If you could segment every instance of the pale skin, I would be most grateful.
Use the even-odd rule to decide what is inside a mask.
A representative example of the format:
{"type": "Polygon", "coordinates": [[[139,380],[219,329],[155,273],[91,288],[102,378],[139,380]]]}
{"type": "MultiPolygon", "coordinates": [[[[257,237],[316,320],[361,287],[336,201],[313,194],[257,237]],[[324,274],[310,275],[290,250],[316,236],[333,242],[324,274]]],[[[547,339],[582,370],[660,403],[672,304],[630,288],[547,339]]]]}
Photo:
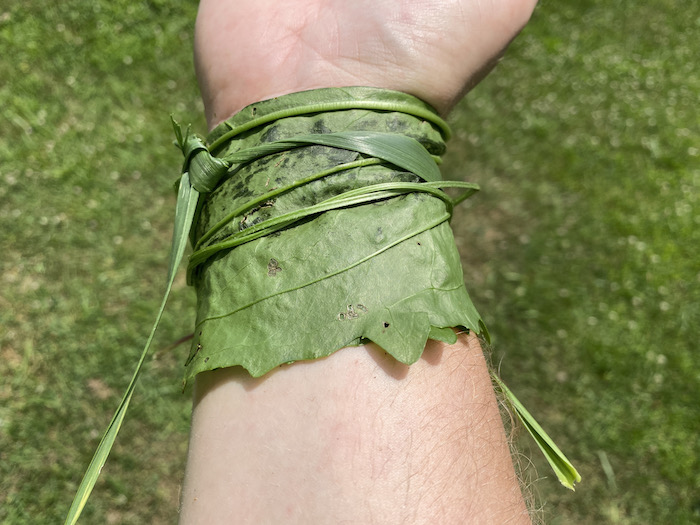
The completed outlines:
{"type": "MultiPolygon", "coordinates": [[[[238,366],[201,374],[195,380],[192,426],[180,516],[180,524],[435,524],[524,524],[530,522],[513,465],[485,359],[475,335],[461,334],[456,345],[428,341],[423,357],[410,367],[397,362],[375,345],[345,348],[323,359],[286,365],[256,380],[238,366]]],[[[369,1],[359,0],[203,0],[200,5],[194,41],[197,71],[210,128],[250,103],[292,92],[322,87],[361,85],[399,90],[421,97],[444,114],[493,67],[503,50],[526,22],[535,6],[532,0],[369,1]]]]}

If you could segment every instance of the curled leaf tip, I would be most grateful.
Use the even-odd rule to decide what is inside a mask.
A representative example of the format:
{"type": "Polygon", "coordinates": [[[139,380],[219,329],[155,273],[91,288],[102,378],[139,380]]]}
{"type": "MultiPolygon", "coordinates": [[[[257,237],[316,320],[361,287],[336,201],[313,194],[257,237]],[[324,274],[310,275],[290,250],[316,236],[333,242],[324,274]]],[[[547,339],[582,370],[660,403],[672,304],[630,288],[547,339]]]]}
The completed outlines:
{"type": "Polygon", "coordinates": [[[182,150],[184,155],[185,143],[189,134],[190,130],[190,126],[187,127],[183,134],[183,127],[175,120],[174,115],[171,114],[170,117],[176,139],[175,145],[182,150]]]}

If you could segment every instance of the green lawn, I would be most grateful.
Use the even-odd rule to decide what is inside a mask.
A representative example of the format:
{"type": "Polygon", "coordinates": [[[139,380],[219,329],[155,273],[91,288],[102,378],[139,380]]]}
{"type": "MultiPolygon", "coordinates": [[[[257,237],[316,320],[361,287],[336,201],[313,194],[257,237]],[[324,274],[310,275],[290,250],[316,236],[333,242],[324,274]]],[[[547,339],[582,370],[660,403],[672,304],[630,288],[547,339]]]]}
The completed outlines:
{"type": "MultiPolygon", "coordinates": [[[[451,119],[455,133],[445,165],[445,176],[479,182],[484,190],[464,205],[453,221],[470,290],[494,338],[493,358],[506,381],[578,467],[584,479],[574,494],[560,487],[525,435],[521,447],[535,462],[526,472],[548,524],[700,523],[700,373],[694,364],[700,323],[700,154],[698,49],[700,44],[700,4],[691,0],[543,2],[543,3],[496,71],[461,104],[451,119]]],[[[205,131],[190,54],[195,5],[154,0],[141,2],[68,0],[50,4],[34,0],[0,8],[0,267],[0,523],[56,523],[63,519],[81,476],[127,384],[159,302],[164,284],[174,203],[172,184],[180,168],[180,154],[172,145],[169,113],[205,131]]],[[[169,352],[156,350],[139,385],[122,432],[82,518],[85,523],[171,523],[175,520],[189,424],[190,398],[179,390],[186,347],[169,352]]],[[[160,349],[189,332],[195,298],[180,276],[154,348],[160,349]]]]}

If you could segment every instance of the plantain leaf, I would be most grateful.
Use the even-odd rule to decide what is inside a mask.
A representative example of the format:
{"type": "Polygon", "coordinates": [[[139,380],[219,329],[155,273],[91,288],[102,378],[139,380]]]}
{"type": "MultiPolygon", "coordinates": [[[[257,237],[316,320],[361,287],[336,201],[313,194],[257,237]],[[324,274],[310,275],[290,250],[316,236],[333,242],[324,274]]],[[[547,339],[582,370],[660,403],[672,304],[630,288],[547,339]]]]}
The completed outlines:
{"type": "MultiPolygon", "coordinates": [[[[445,340],[447,329],[457,325],[480,333],[482,323],[466,291],[460,261],[448,222],[454,205],[479,189],[472,183],[441,181],[435,157],[445,151],[441,127],[402,110],[422,104],[409,95],[402,95],[401,111],[378,112],[358,109],[299,115],[289,113],[292,106],[309,107],[316,96],[327,97],[329,91],[294,94],[254,105],[254,111],[246,109],[211,134],[212,139],[231,129],[247,130],[227,143],[219,141],[219,155],[232,166],[229,173],[203,203],[195,234],[197,241],[188,266],[188,281],[196,285],[198,297],[197,324],[187,365],[186,380],[204,370],[237,365],[245,367],[253,376],[260,376],[282,363],[325,356],[345,346],[372,340],[401,362],[412,363],[419,358],[429,336],[438,335],[445,340]],[[245,124],[249,117],[265,123],[268,110],[287,116],[252,129],[245,124]],[[453,200],[443,190],[446,185],[463,189],[463,195],[453,200]]],[[[330,90],[342,102],[352,90],[330,90]]]]}
{"type": "MultiPolygon", "coordinates": [[[[226,121],[212,131],[209,136],[210,151],[218,155],[221,149],[234,138],[238,139],[244,133],[276,121],[302,115],[311,115],[323,112],[327,113],[336,111],[361,110],[372,118],[376,115],[382,115],[388,112],[410,115],[423,122],[426,128],[438,129],[444,141],[452,136],[448,124],[439,116],[434,108],[420,100],[400,92],[363,87],[351,87],[348,88],[316,89],[312,92],[300,92],[264,101],[265,106],[264,111],[258,112],[258,104],[253,104],[243,109],[237,116],[226,121]]],[[[393,128],[392,132],[402,132],[400,128],[393,128]]]]}
{"type": "Polygon", "coordinates": [[[66,518],[65,524],[75,524],[79,517],[91,493],[112,448],[125,416],[146,357],[166,305],[172,286],[177,269],[182,259],[197,204],[199,193],[191,186],[188,173],[184,173],[180,181],[176,209],[176,216],[165,293],[154,323],[140,357],[133,375],[120,403],[99,444],[79,486],[66,518]]]}
{"type": "Polygon", "coordinates": [[[267,143],[238,152],[227,157],[228,161],[232,163],[247,163],[267,155],[283,152],[296,147],[315,144],[354,151],[384,160],[419,176],[424,180],[430,182],[441,180],[441,175],[435,160],[418,141],[410,137],[383,132],[371,131],[354,131],[309,135],[299,135],[289,139],[267,143]]]}
{"type": "MultiPolygon", "coordinates": [[[[373,341],[400,362],[411,364],[419,358],[429,337],[453,343],[454,334],[450,328],[458,325],[490,337],[464,287],[460,261],[448,223],[453,207],[478,189],[474,184],[441,182],[434,157],[444,151],[442,128],[435,122],[417,117],[418,111],[407,110],[416,99],[401,94],[401,111],[381,113],[351,108],[348,98],[367,95],[363,88],[299,93],[255,104],[215,129],[209,137],[232,169],[202,207],[195,236],[198,240],[188,266],[189,280],[196,285],[198,296],[197,324],[186,372],[185,382],[204,370],[241,365],[257,378],[283,363],[326,356],[343,347],[373,341]],[[451,200],[441,189],[449,185],[465,189],[461,196],[451,200]],[[333,113],[315,113],[314,97],[320,97],[333,113]]],[[[512,393],[495,378],[563,484],[572,489],[581,476],[512,393]]]]}
{"type": "Polygon", "coordinates": [[[537,422],[534,418],[503,382],[493,373],[492,378],[505,395],[523,424],[533,438],[554,471],[560,483],[571,490],[575,490],[574,485],[581,481],[581,476],[571,463],[537,422]]]}
{"type": "MultiPolygon", "coordinates": [[[[226,240],[200,248],[202,238],[197,245],[197,250],[190,256],[188,268],[188,282],[192,281],[191,277],[195,268],[220,251],[233,248],[288,227],[307,217],[334,210],[379,201],[409,193],[418,192],[430,194],[445,202],[446,212],[441,221],[449,220],[454,204],[453,200],[438,188],[447,186],[462,188],[466,190],[457,200],[463,200],[464,196],[472,194],[479,189],[476,184],[461,182],[452,181],[444,182],[418,184],[414,183],[386,183],[373,185],[351,190],[313,205],[266,220],[262,221],[236,233],[229,235],[226,240]]],[[[207,235],[221,228],[226,222],[220,222],[207,235]]]]}

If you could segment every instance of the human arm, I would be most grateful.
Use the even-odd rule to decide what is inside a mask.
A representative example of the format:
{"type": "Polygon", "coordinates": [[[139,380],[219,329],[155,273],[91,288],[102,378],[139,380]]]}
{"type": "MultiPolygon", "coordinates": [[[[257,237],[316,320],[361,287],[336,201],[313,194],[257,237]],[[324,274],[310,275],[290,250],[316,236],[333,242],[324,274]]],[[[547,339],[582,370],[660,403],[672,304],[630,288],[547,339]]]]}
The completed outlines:
{"type": "MultiPolygon", "coordinates": [[[[238,367],[203,373],[197,376],[191,442],[183,494],[182,523],[465,523],[529,523],[511,460],[485,360],[475,337],[462,335],[454,346],[430,341],[421,359],[410,367],[398,363],[374,345],[346,348],[325,359],[286,365],[256,380],[238,367]]],[[[403,2],[382,4],[315,2],[280,3],[203,1],[200,7],[196,41],[198,71],[210,127],[251,102],[300,90],[331,86],[368,85],[408,92],[427,100],[444,114],[489,67],[529,15],[526,3],[490,3],[491,12],[475,2],[403,2]]]]}

